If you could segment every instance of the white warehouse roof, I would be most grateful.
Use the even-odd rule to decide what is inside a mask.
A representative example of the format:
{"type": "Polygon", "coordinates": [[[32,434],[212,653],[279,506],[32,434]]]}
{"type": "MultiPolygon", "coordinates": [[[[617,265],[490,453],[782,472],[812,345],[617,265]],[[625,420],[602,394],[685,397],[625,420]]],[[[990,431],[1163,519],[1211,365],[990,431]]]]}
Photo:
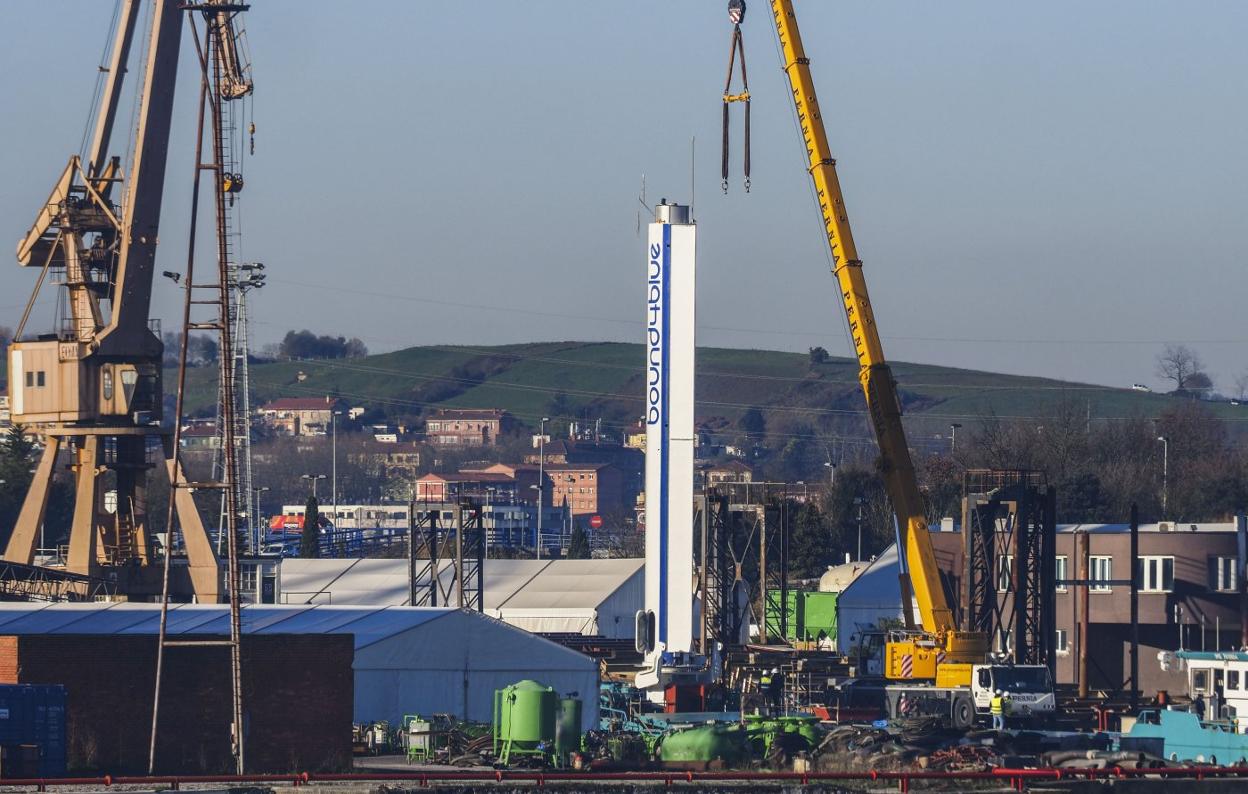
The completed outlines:
{"type": "MultiPolygon", "coordinates": [[[[479,613],[459,609],[394,607],[251,605],[242,608],[243,634],[350,634],[354,638],[355,722],[386,720],[397,725],[404,714],[450,713],[479,722],[491,721],[493,691],[528,677],[553,688],[561,695],[577,692],[584,702],[583,728],[597,726],[598,665],[592,658],[479,613]]],[[[157,635],[159,628],[159,605],[134,603],[60,604],[0,603],[0,635],[157,635]]],[[[167,629],[171,635],[229,635],[228,606],[183,604],[170,606],[167,629]]]]}
{"type": "MultiPolygon", "coordinates": [[[[484,565],[484,611],[511,624],[533,632],[575,633],[620,638],[632,638],[635,613],[644,606],[644,559],[555,560],[526,560],[488,559],[484,565]]],[[[407,559],[291,559],[282,560],[279,572],[279,601],[288,604],[311,604],[401,606],[409,603],[407,559]]],[[[445,592],[453,574],[449,564],[439,570],[445,592]]]]}

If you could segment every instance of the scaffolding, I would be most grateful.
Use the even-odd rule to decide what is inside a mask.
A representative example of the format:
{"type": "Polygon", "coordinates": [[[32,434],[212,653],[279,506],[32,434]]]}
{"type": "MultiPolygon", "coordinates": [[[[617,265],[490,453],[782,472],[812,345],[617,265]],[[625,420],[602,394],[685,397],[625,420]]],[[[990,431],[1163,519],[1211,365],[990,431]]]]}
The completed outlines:
{"type": "Polygon", "coordinates": [[[421,607],[440,607],[451,606],[479,611],[484,609],[485,530],[481,505],[473,500],[464,498],[454,503],[451,522],[444,526],[440,516],[442,511],[435,509],[417,510],[415,501],[410,504],[407,543],[409,567],[409,605],[421,607]],[[441,575],[449,564],[451,571],[449,578],[441,575]]]}
{"type": "MultiPolygon", "coordinates": [[[[786,483],[718,483],[698,497],[695,523],[700,529],[696,557],[702,617],[699,635],[702,652],[709,653],[717,642],[727,649],[746,642],[747,616],[752,609],[761,610],[765,616],[769,606],[780,615],[779,629],[781,642],[788,629],[788,610],[778,608],[788,602],[789,545],[791,536],[792,499],[805,494],[792,491],[786,483]]],[[[763,643],[770,639],[765,619],[759,618],[763,643]]]]}
{"type": "Polygon", "coordinates": [[[1019,664],[1055,665],[1056,492],[1041,472],[1025,470],[969,470],[964,477],[963,516],[964,553],[962,629],[992,635],[995,649],[1019,664]]]}

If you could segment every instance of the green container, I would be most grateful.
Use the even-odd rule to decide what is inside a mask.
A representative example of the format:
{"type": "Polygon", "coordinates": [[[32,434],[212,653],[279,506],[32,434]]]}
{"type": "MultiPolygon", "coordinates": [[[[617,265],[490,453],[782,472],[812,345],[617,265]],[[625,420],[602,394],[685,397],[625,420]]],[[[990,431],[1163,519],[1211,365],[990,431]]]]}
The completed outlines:
{"type": "Polygon", "coordinates": [[[831,638],[835,643],[837,628],[837,593],[825,592],[803,592],[802,596],[803,606],[801,610],[802,620],[799,637],[806,641],[817,642],[824,638],[831,638]]]}
{"type": "Polygon", "coordinates": [[[494,753],[506,765],[514,755],[545,755],[547,751],[542,748],[554,742],[558,699],[553,689],[531,680],[524,680],[495,692],[494,713],[494,753]]]}
{"type": "Polygon", "coordinates": [[[582,702],[575,698],[564,698],[559,701],[559,710],[555,734],[555,750],[558,761],[561,766],[567,765],[569,755],[579,750],[581,742],[582,702]]]}
{"type": "Polygon", "coordinates": [[[787,623],[784,627],[785,631],[781,632],[781,599],[779,590],[769,590],[767,594],[766,609],[766,624],[768,641],[772,642],[781,639],[791,643],[800,637],[804,620],[805,594],[791,589],[786,591],[783,611],[787,623]]]}
{"type": "Polygon", "coordinates": [[[744,761],[748,755],[745,732],[737,725],[709,724],[668,733],[663,738],[659,750],[659,758],[665,764],[685,766],[701,766],[721,761],[725,766],[734,766],[744,761]]]}

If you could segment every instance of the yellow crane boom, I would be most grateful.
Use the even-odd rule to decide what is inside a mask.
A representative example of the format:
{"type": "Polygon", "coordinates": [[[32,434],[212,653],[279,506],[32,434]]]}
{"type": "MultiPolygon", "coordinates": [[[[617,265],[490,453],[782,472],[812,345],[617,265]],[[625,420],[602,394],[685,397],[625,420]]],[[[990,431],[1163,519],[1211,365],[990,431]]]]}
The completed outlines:
{"type": "Polygon", "coordinates": [[[943,591],[928,530],[922,499],[901,419],[902,410],[894,379],[885,359],[859,256],[855,245],[836,168],[827,137],[811,72],[791,0],[770,0],[786,71],[809,161],[807,167],[814,183],[855,352],[860,367],[859,376],[879,448],[881,472],[890,501],[904,533],[910,585],[921,615],[923,628],[944,640],[947,651],[968,650],[962,643],[951,642],[955,628],[952,613],[943,591]]]}

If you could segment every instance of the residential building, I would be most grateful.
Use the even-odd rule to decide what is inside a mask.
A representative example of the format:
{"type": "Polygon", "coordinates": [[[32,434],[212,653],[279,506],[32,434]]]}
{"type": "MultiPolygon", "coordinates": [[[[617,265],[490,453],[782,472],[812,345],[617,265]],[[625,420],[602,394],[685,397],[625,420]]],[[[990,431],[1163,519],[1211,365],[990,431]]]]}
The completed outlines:
{"type": "Polygon", "coordinates": [[[421,463],[420,451],[415,444],[410,442],[389,441],[375,438],[360,442],[346,453],[346,457],[349,462],[370,469],[383,479],[398,477],[409,480],[415,480],[418,476],[421,463]]]}
{"type": "Polygon", "coordinates": [[[220,440],[215,420],[193,420],[182,427],[180,434],[180,446],[186,450],[215,450],[220,448],[220,440]]]}
{"type": "MultiPolygon", "coordinates": [[[[1141,525],[1139,533],[1139,663],[1141,690],[1148,697],[1159,689],[1180,690],[1184,680],[1182,671],[1163,672],[1158,664],[1158,652],[1181,648],[1214,650],[1235,648],[1241,644],[1239,605],[1239,535],[1248,533],[1248,519],[1239,516],[1234,522],[1216,523],[1165,522],[1141,525]]],[[[1087,538],[1088,622],[1089,685],[1094,689],[1116,689],[1130,679],[1130,573],[1130,526],[1123,524],[1058,525],[1056,540],[1056,671],[1058,683],[1075,683],[1078,663],[1079,585],[1069,583],[1084,577],[1079,564],[1079,539],[1087,538]]],[[[933,531],[932,536],[938,564],[950,582],[952,593],[961,593],[965,539],[960,531],[933,531]]],[[[997,554],[998,598],[1007,614],[1011,607],[1013,554],[997,554]]],[[[1007,548],[1003,534],[999,534],[1003,551],[1007,548]]]]}
{"type": "Polygon", "coordinates": [[[480,499],[505,498],[520,501],[535,501],[536,493],[529,500],[521,493],[515,477],[501,472],[481,471],[450,473],[428,473],[415,480],[414,498],[418,502],[430,501],[435,502],[452,501],[457,498],[468,497],[480,499]]]}
{"type": "Polygon", "coordinates": [[[11,423],[11,419],[10,396],[5,392],[0,395],[0,427],[8,427],[11,423]]]}
{"type": "Polygon", "coordinates": [[[742,462],[734,460],[725,463],[708,466],[704,472],[706,486],[710,488],[727,483],[746,483],[753,482],[753,468],[742,462]]]}
{"type": "Polygon", "coordinates": [[[499,436],[507,429],[508,415],[500,409],[437,409],[425,420],[425,432],[428,443],[435,446],[490,446],[496,444],[499,436]]]}
{"type": "Polygon", "coordinates": [[[271,431],[280,435],[295,436],[322,436],[330,433],[333,413],[345,413],[344,404],[335,398],[327,397],[284,397],[273,401],[257,409],[257,414],[264,425],[271,431]]]}
{"type": "Polygon", "coordinates": [[[550,477],[551,503],[556,506],[566,506],[574,517],[608,513],[622,513],[631,509],[636,492],[626,487],[624,474],[613,465],[604,463],[562,463],[546,465],[546,474],[550,477]]]}

